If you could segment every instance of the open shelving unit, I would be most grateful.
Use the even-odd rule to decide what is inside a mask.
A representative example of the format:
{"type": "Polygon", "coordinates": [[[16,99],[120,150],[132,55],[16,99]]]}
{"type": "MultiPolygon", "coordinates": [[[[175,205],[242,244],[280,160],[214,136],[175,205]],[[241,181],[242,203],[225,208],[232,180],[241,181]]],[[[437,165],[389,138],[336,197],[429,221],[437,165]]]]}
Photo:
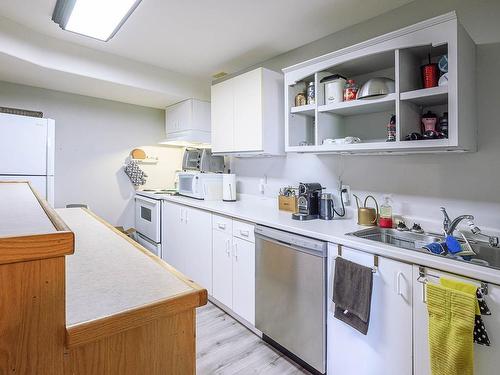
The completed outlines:
{"type": "Polygon", "coordinates": [[[287,152],[336,153],[362,154],[371,153],[410,153],[476,150],[476,125],[474,95],[475,45],[458,22],[456,14],[452,12],[367,41],[284,69],[285,77],[285,147],[287,152]],[[332,103],[325,101],[325,84],[322,79],[335,73],[354,80],[360,87],[373,77],[384,77],[395,81],[395,91],[383,96],[332,103]],[[421,133],[421,117],[428,111],[435,113],[439,118],[448,113],[448,138],[406,141],[404,137],[413,132],[421,133]],[[448,56],[448,85],[423,89],[420,67],[430,61],[435,64],[443,54],[448,56]],[[297,93],[305,91],[310,81],[315,83],[315,103],[298,107],[294,106],[297,93]],[[396,141],[387,142],[387,125],[394,114],[396,118],[396,141]],[[347,144],[335,141],[346,137],[359,137],[362,143],[347,144]]]}

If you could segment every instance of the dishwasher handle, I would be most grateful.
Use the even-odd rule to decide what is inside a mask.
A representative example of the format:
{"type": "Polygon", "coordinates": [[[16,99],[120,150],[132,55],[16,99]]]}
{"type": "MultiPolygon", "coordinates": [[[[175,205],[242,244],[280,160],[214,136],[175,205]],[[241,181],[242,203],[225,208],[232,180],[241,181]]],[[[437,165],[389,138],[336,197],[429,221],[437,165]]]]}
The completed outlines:
{"type": "Polygon", "coordinates": [[[317,256],[326,257],[327,253],[327,244],[326,242],[294,234],[287,232],[260,226],[255,227],[255,236],[259,239],[277,244],[278,245],[286,246],[302,252],[317,256]]]}

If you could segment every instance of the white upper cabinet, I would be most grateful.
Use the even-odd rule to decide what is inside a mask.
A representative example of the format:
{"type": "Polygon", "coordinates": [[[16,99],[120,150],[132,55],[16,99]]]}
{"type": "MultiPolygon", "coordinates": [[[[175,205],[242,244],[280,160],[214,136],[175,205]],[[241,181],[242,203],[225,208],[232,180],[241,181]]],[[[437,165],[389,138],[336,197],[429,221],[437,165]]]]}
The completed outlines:
{"type": "Polygon", "coordinates": [[[212,152],[232,152],[234,145],[234,109],[233,84],[231,80],[228,80],[213,86],[211,90],[211,121],[212,143],[212,152]]]}
{"type": "Polygon", "coordinates": [[[195,99],[189,99],[166,108],[166,130],[167,138],[161,143],[174,143],[178,142],[199,143],[210,143],[210,103],[195,99]]]}
{"type": "Polygon", "coordinates": [[[289,152],[340,153],[408,153],[462,151],[476,151],[476,141],[475,44],[458,21],[455,12],[446,14],[307,61],[284,69],[285,75],[285,150],[289,152]],[[336,73],[354,81],[361,87],[372,78],[382,77],[394,80],[394,91],[386,95],[348,101],[329,102],[325,95],[325,78],[336,73]],[[421,117],[429,111],[438,116],[438,131],[440,120],[448,114],[448,135],[414,140],[405,138],[412,133],[422,133],[421,117]],[[441,63],[442,73],[447,70],[447,84],[424,88],[421,69],[424,64],[443,62],[443,56],[447,56],[447,67],[441,63]],[[314,104],[295,106],[295,98],[310,82],[314,82],[315,100],[314,104]],[[387,126],[393,114],[396,120],[394,141],[387,141],[387,126]],[[346,137],[360,138],[361,143],[347,144],[339,141],[346,137]]]}
{"type": "Polygon", "coordinates": [[[250,155],[277,155],[283,153],[283,75],[263,68],[259,68],[214,85],[211,92],[211,112],[212,152],[217,153],[226,153],[250,155]]]}

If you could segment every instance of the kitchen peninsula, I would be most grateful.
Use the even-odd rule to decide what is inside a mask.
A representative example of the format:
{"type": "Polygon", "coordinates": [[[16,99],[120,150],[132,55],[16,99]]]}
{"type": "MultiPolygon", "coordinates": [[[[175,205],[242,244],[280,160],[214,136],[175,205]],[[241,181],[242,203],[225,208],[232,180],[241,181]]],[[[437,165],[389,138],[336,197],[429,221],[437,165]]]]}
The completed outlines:
{"type": "Polygon", "coordinates": [[[61,209],[56,212],[37,196],[27,183],[0,183],[0,277],[3,285],[1,296],[2,315],[0,335],[0,349],[5,353],[0,365],[0,372],[14,372],[20,374],[158,374],[162,373],[183,374],[195,374],[195,308],[207,303],[207,291],[187,279],[177,271],[148,252],[89,211],[81,209],[61,209]]]}

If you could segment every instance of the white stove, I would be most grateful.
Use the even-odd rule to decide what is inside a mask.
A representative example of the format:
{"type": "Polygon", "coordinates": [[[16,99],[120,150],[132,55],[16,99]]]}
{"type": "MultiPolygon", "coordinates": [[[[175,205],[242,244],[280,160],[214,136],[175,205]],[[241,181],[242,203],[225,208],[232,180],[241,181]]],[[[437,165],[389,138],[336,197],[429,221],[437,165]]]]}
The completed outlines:
{"type": "Polygon", "coordinates": [[[161,200],[165,197],[177,194],[176,190],[162,189],[149,189],[147,190],[137,191],[135,198],[135,228],[137,232],[137,241],[147,249],[156,255],[162,257],[161,219],[161,200]]]}

